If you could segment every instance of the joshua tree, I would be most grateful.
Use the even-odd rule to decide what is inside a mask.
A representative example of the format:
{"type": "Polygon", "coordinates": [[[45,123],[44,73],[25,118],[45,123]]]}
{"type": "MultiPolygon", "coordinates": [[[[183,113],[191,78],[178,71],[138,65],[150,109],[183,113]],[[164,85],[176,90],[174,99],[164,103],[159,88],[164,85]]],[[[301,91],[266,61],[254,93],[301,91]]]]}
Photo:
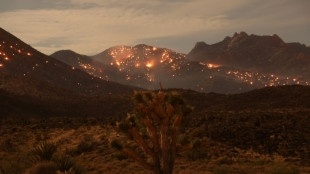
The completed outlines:
{"type": "Polygon", "coordinates": [[[191,108],[185,104],[181,96],[174,92],[164,92],[161,90],[158,92],[136,92],[134,96],[135,106],[133,114],[128,114],[128,116],[117,124],[120,131],[124,133],[134,140],[137,145],[143,150],[144,156],[127,146],[123,146],[116,141],[112,141],[111,145],[115,148],[121,151],[137,161],[141,165],[146,169],[152,171],[157,174],[171,174],[173,170],[176,155],[177,151],[187,148],[178,144],[177,143],[177,138],[180,132],[182,124],[186,115],[190,114],[191,108]],[[146,155],[150,160],[145,159],[146,155]]]}

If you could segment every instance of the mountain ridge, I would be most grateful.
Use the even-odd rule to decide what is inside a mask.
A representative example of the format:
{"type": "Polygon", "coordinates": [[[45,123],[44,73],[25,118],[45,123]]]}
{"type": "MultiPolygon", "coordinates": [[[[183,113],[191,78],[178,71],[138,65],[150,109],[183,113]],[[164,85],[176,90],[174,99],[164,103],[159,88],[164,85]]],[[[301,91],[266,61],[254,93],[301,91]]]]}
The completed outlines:
{"type": "Polygon", "coordinates": [[[233,37],[227,37],[222,41],[211,45],[199,43],[188,54],[186,58],[197,61],[214,63],[224,65],[231,65],[248,70],[264,73],[270,73],[288,75],[286,76],[305,74],[305,78],[309,80],[308,76],[310,73],[306,67],[310,65],[310,47],[308,47],[299,43],[286,43],[277,35],[267,36],[249,35],[244,32],[235,33],[233,37]]]}
{"type": "Polygon", "coordinates": [[[0,31],[0,73],[16,75],[28,77],[39,80],[48,82],[69,90],[73,90],[73,91],[88,95],[100,95],[112,93],[120,93],[127,92],[131,93],[134,90],[139,88],[122,85],[114,82],[108,82],[92,76],[82,71],[53,58],[43,54],[22,41],[15,36],[1,28],[0,31]]]}
{"type": "MultiPolygon", "coordinates": [[[[302,55],[307,55],[310,50],[304,45],[297,43],[286,43],[277,35],[267,36],[249,35],[244,32],[236,33],[231,37],[227,36],[220,42],[210,45],[204,42],[197,42],[193,49],[188,55],[178,53],[170,49],[164,48],[160,48],[144,44],[140,44],[133,46],[120,45],[111,47],[93,56],[87,57],[101,63],[100,67],[93,61],[89,67],[83,68],[83,64],[77,67],[89,73],[105,79],[118,82],[123,84],[142,87],[148,89],[158,89],[158,83],[161,82],[166,88],[178,88],[191,89],[203,92],[238,93],[267,86],[297,84],[308,85],[310,80],[307,76],[308,71],[304,62],[309,60],[302,55]]],[[[56,59],[58,55],[52,54],[56,59]]],[[[77,65],[74,62],[69,65],[77,65]]],[[[79,55],[80,58],[85,55],[79,55]]],[[[57,59],[61,60],[61,56],[57,59]]]]}

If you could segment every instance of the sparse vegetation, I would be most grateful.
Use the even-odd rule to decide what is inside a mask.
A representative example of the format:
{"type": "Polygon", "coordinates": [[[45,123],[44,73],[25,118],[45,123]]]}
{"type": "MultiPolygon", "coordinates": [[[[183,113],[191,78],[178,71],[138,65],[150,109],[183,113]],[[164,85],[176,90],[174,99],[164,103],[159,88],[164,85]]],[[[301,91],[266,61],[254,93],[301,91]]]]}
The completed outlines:
{"type": "Polygon", "coordinates": [[[41,162],[37,163],[32,167],[26,170],[25,174],[55,174],[57,170],[57,167],[55,163],[50,161],[49,162],[45,161],[46,162],[41,162]]]}
{"type": "Polygon", "coordinates": [[[270,166],[266,169],[266,173],[273,174],[299,174],[299,169],[295,166],[287,164],[286,164],[282,162],[283,163],[276,163],[269,165],[270,166]]]}
{"type": "MultiPolygon", "coordinates": [[[[310,111],[306,104],[308,102],[305,98],[299,99],[293,98],[293,103],[304,102],[303,108],[290,104],[283,108],[276,98],[269,99],[275,104],[268,106],[262,103],[250,105],[250,101],[254,103],[262,100],[254,97],[259,92],[235,95],[204,94],[184,90],[179,91],[189,104],[195,106],[195,109],[187,120],[184,129],[180,129],[181,134],[177,137],[177,143],[183,146],[192,145],[196,147],[178,154],[175,162],[174,173],[189,173],[208,172],[265,174],[276,173],[310,173],[309,142],[309,130],[308,126],[310,111]],[[250,98],[248,103],[242,103],[245,98],[250,98]],[[261,109],[263,105],[267,108],[261,109]]],[[[113,144],[113,139],[118,140],[119,148],[129,147],[148,162],[152,164],[152,159],[143,154],[143,150],[136,146],[132,136],[128,138],[116,131],[115,123],[123,118],[122,114],[127,113],[126,109],[131,110],[127,105],[117,114],[110,117],[78,117],[39,117],[13,116],[0,119],[0,174],[21,173],[41,162],[41,160],[33,160],[34,156],[30,151],[39,146],[43,141],[54,142],[57,148],[51,160],[54,163],[62,163],[66,166],[66,160],[57,161],[65,154],[69,155],[68,161],[72,160],[76,163],[74,169],[67,173],[78,171],[91,174],[100,173],[145,173],[145,170],[125,154],[116,152],[108,145],[113,144]],[[80,152],[76,153],[79,145],[80,152]]],[[[150,141],[146,127],[141,127],[139,131],[145,140],[150,141]]],[[[131,104],[130,97],[124,101],[131,104]]],[[[268,87],[267,91],[278,89],[268,87]]],[[[285,90],[281,88],[282,92],[276,95],[282,95],[285,90]]],[[[126,99],[124,96],[120,96],[120,100],[126,99]]],[[[299,95],[307,95],[306,91],[299,95]]],[[[267,92],[263,92],[264,97],[267,92]]]]}
{"type": "Polygon", "coordinates": [[[85,135],[83,139],[80,142],[77,147],[77,153],[80,154],[84,152],[88,152],[92,150],[94,148],[95,144],[95,142],[93,136],[89,135],[85,135]]]}
{"type": "Polygon", "coordinates": [[[133,139],[138,146],[143,150],[144,154],[150,158],[152,162],[147,162],[142,155],[130,148],[121,145],[115,141],[112,142],[112,146],[126,154],[135,160],[146,169],[158,174],[172,174],[174,166],[175,158],[177,151],[183,148],[182,144],[177,144],[177,139],[179,135],[183,121],[191,109],[187,106],[185,104],[181,96],[173,92],[162,92],[161,89],[158,93],[150,92],[137,92],[134,97],[135,101],[135,114],[128,114],[128,117],[118,123],[118,129],[133,139]],[[148,145],[152,143],[152,146],[148,145]]]}
{"type": "Polygon", "coordinates": [[[53,143],[44,141],[40,143],[39,144],[39,145],[34,148],[31,152],[31,153],[33,156],[33,160],[36,161],[51,161],[53,156],[57,150],[57,146],[53,143]]]}
{"type": "Polygon", "coordinates": [[[71,158],[67,156],[63,155],[60,156],[53,159],[53,160],[57,166],[57,170],[61,171],[62,172],[73,172],[75,174],[80,174],[84,173],[84,172],[83,168],[79,165],[71,158]]]}

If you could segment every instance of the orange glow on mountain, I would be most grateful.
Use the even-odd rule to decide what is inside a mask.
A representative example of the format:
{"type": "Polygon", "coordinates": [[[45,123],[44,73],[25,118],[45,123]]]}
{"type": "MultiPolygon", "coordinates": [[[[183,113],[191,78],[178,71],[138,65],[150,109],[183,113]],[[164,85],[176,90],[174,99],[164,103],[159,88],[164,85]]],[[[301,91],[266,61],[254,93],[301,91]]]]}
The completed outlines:
{"type": "Polygon", "coordinates": [[[154,47],[152,48],[154,52],[155,51],[157,50],[157,47],[154,47]]]}
{"type": "Polygon", "coordinates": [[[145,65],[149,68],[150,68],[154,65],[152,63],[148,63],[145,65]]]}
{"type": "Polygon", "coordinates": [[[207,64],[208,68],[217,68],[221,66],[222,65],[214,64],[207,64]]]}

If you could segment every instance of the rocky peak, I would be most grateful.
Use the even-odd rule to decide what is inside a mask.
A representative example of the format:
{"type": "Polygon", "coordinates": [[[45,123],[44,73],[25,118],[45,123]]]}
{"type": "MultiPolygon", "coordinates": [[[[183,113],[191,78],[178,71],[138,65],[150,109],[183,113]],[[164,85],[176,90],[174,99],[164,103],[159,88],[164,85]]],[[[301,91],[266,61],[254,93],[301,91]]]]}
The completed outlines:
{"type": "Polygon", "coordinates": [[[243,32],[237,33],[237,31],[231,39],[230,43],[228,43],[228,48],[234,47],[234,46],[239,44],[237,43],[239,43],[243,40],[247,38],[248,38],[249,35],[245,32],[243,32]]]}

